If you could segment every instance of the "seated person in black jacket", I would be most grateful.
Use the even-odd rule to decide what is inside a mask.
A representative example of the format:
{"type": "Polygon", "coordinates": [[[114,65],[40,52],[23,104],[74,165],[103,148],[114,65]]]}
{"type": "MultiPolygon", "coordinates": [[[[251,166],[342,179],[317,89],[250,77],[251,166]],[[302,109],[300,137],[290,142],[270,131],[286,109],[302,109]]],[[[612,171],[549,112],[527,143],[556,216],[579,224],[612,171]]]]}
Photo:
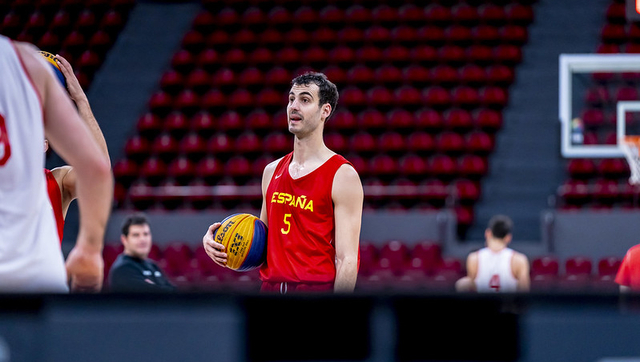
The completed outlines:
{"type": "Polygon", "coordinates": [[[162,270],[153,261],[148,258],[152,245],[152,237],[149,224],[145,215],[139,213],[127,217],[123,223],[121,237],[121,241],[124,246],[124,252],[117,257],[110,270],[108,278],[109,290],[115,292],[163,291],[175,291],[175,286],[171,284],[162,270]]]}

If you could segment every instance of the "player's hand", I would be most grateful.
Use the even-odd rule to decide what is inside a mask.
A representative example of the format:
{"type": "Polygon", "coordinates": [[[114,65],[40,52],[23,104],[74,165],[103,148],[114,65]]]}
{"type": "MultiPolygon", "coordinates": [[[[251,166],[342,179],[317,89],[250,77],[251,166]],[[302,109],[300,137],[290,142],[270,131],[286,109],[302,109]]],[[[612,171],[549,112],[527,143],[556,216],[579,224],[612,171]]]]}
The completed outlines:
{"type": "Polygon", "coordinates": [[[65,77],[68,91],[71,98],[75,103],[77,103],[86,99],[86,95],[81,86],[69,62],[65,58],[61,56],[56,54],[55,59],[60,68],[61,71],[65,77]]]}
{"type": "Polygon", "coordinates": [[[66,266],[70,289],[73,292],[96,293],[101,291],[103,281],[104,263],[101,252],[93,249],[76,245],[70,252],[66,261],[66,266]]]}
{"type": "Polygon", "coordinates": [[[227,254],[223,245],[215,241],[213,235],[216,229],[220,227],[221,223],[217,222],[209,226],[207,231],[203,238],[203,244],[205,251],[210,258],[217,264],[223,267],[226,267],[227,261],[227,254]]]}

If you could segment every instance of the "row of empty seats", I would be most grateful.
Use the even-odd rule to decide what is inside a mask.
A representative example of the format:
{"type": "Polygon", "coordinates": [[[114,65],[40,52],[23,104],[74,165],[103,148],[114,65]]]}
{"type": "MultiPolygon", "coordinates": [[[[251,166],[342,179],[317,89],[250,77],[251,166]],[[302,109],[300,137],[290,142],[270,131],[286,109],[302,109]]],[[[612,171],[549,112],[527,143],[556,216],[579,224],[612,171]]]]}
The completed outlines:
{"type": "Polygon", "coordinates": [[[202,196],[194,202],[186,197],[181,201],[166,192],[174,186],[209,186],[252,187],[260,183],[261,168],[268,157],[278,158],[292,149],[286,131],[286,95],[293,77],[309,70],[323,71],[338,87],[340,95],[339,108],[328,122],[325,142],[333,149],[346,155],[362,175],[365,188],[404,187],[406,197],[396,197],[393,192],[374,193],[365,200],[365,208],[454,208],[462,232],[473,220],[474,204],[481,194],[479,187],[493,149],[494,139],[502,124],[502,110],[509,103],[508,88],[514,80],[514,68],[522,59],[521,47],[527,40],[527,27],[533,19],[532,1],[444,1],[422,5],[409,1],[397,3],[358,1],[305,2],[293,4],[287,0],[205,1],[170,63],[138,124],[138,133],[128,141],[126,161],[116,163],[118,206],[124,208],[226,207],[246,203],[259,207],[259,198],[241,196],[242,192],[205,202],[202,196]],[[453,194],[454,203],[433,202],[431,196],[419,194],[432,179],[443,182],[448,189],[458,189],[457,185],[473,185],[453,194]],[[158,168],[173,176],[149,180],[148,175],[136,179],[135,172],[158,168]],[[204,177],[197,170],[217,168],[204,177]]]}
{"type": "MultiPolygon", "coordinates": [[[[452,291],[456,280],[465,275],[464,260],[453,257],[443,256],[440,244],[436,242],[427,240],[411,245],[398,240],[393,240],[379,245],[363,241],[360,248],[360,265],[357,289],[364,291],[407,288],[412,290],[429,289],[440,291],[452,291]]],[[[257,271],[237,272],[217,266],[206,254],[201,245],[196,246],[181,242],[174,242],[161,247],[154,245],[150,257],[157,262],[174,282],[183,290],[257,290],[260,284],[257,271]]],[[[555,256],[547,255],[531,259],[532,290],[536,291],[607,290],[615,290],[616,286],[613,282],[622,260],[617,257],[604,257],[594,261],[587,257],[579,256],[568,258],[562,262],[555,256]]],[[[122,251],[122,245],[108,244],[104,248],[105,268],[105,277],[116,256],[122,251]]]]}
{"type": "Polygon", "coordinates": [[[47,0],[33,1],[17,0],[0,7],[0,33],[13,39],[33,43],[42,50],[61,55],[71,63],[82,86],[86,89],[89,85],[94,75],[128,19],[128,14],[136,2],[132,0],[93,0],[88,2],[73,0],[47,0]]]}

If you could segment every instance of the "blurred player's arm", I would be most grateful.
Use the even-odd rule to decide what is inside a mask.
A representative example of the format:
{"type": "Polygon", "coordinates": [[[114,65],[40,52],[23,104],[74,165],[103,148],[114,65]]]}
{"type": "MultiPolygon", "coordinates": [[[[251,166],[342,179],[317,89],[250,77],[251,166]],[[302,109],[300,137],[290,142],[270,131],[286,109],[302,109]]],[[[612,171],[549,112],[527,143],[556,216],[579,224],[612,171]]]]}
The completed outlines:
{"type": "Polygon", "coordinates": [[[353,167],[345,164],[339,168],[334,177],[332,195],[334,203],[335,235],[336,259],[336,276],[334,288],[334,292],[352,292],[356,285],[358,269],[358,254],[364,194],[362,185],[359,176],[353,167]]]}
{"type": "Polygon", "coordinates": [[[455,283],[455,287],[456,291],[461,292],[472,292],[476,291],[475,280],[477,276],[478,264],[478,252],[472,252],[467,256],[466,265],[467,275],[461,278],[455,283]]]}
{"type": "Polygon", "coordinates": [[[110,212],[113,195],[113,180],[109,164],[96,143],[92,138],[87,127],[78,114],[68,96],[55,78],[52,71],[37,52],[35,47],[22,43],[14,43],[24,65],[40,96],[43,108],[45,135],[52,143],[56,152],[77,170],[77,190],[81,222],[76,245],[67,257],[67,271],[72,290],[99,291],[102,285],[104,264],[102,259],[103,237],[110,212]]]}
{"type": "MultiPolygon", "coordinates": [[[[80,116],[87,126],[93,138],[97,143],[110,166],[110,160],[106,141],[97,121],[92,111],[87,97],[73,71],[73,69],[68,61],[57,54],[56,60],[66,80],[69,95],[76,105],[80,116]]],[[[76,174],[73,167],[66,165],[52,169],[52,173],[59,185],[61,190],[62,202],[62,211],[65,218],[70,204],[73,200],[77,198],[76,185],[76,174]]]]}
{"type": "Polygon", "coordinates": [[[530,269],[528,259],[524,254],[519,253],[515,253],[513,257],[512,263],[512,270],[514,271],[514,275],[517,280],[517,290],[520,292],[528,292],[530,289],[530,269]]]}

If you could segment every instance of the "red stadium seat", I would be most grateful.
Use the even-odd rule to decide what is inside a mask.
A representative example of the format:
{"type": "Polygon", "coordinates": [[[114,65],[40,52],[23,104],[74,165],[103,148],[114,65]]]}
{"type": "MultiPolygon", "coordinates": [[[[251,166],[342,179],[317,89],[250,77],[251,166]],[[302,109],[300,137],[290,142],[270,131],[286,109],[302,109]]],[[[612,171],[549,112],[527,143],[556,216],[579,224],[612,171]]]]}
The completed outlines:
{"type": "Polygon", "coordinates": [[[478,155],[472,154],[466,154],[459,158],[458,163],[458,174],[464,177],[474,180],[478,180],[485,176],[488,170],[488,166],[485,158],[478,155]]]}
{"type": "Polygon", "coordinates": [[[346,75],[349,83],[356,85],[370,85],[374,83],[375,77],[373,70],[369,67],[362,64],[358,64],[348,70],[346,75]]]}
{"type": "Polygon", "coordinates": [[[581,179],[586,180],[591,178],[596,175],[596,167],[594,162],[592,159],[584,158],[575,158],[570,160],[568,164],[567,169],[569,176],[575,179],[581,179]]]}
{"type": "Polygon", "coordinates": [[[512,84],[514,80],[514,73],[512,68],[505,65],[498,64],[487,68],[486,75],[487,73],[487,82],[492,85],[500,86],[501,87],[508,86],[512,84]]]}
{"type": "Polygon", "coordinates": [[[387,87],[395,87],[401,84],[403,79],[402,73],[398,67],[387,64],[377,68],[374,75],[376,81],[381,84],[387,87]]]}
{"type": "Polygon", "coordinates": [[[207,156],[198,162],[196,166],[196,176],[200,178],[209,185],[215,184],[223,174],[223,165],[219,160],[212,156],[207,156]]]}
{"type": "Polygon", "coordinates": [[[189,89],[186,89],[177,94],[174,103],[174,108],[175,110],[183,113],[188,116],[193,116],[200,108],[200,98],[197,93],[189,89]]]}
{"type": "Polygon", "coordinates": [[[490,3],[486,3],[478,7],[478,15],[481,23],[489,25],[498,26],[503,25],[506,21],[506,15],[504,7],[494,4],[490,3]]]}
{"type": "Polygon", "coordinates": [[[348,151],[348,142],[346,137],[340,133],[333,131],[335,132],[327,132],[324,137],[325,145],[330,149],[338,153],[342,154],[348,151]]]}
{"type": "Polygon", "coordinates": [[[458,23],[466,26],[470,26],[478,23],[479,19],[478,8],[465,3],[460,3],[452,7],[451,11],[453,19],[458,23]]]}
{"type": "Polygon", "coordinates": [[[162,133],[152,142],[151,149],[152,152],[165,161],[173,159],[178,153],[178,141],[170,134],[166,133],[162,133]]]}
{"type": "Polygon", "coordinates": [[[449,25],[445,30],[445,37],[447,42],[452,44],[463,45],[469,45],[472,41],[472,33],[468,26],[461,25],[457,24],[449,25]]]}
{"type": "Polygon", "coordinates": [[[558,189],[558,196],[562,199],[565,204],[564,207],[570,207],[575,206],[579,207],[585,204],[590,201],[589,189],[586,181],[582,180],[571,179],[564,182],[558,189]]]}
{"type": "Polygon", "coordinates": [[[114,176],[118,182],[127,187],[137,178],[139,173],[137,164],[133,161],[129,159],[120,159],[114,164],[113,169],[114,176]]]}
{"type": "Polygon", "coordinates": [[[395,131],[388,131],[380,134],[377,144],[377,150],[393,156],[397,156],[405,152],[405,141],[402,135],[395,131]]]}
{"type": "Polygon", "coordinates": [[[435,151],[435,142],[434,138],[431,134],[421,131],[410,133],[407,139],[407,151],[415,153],[421,155],[429,155],[435,151]]]}
{"type": "Polygon", "coordinates": [[[391,109],[394,105],[394,96],[388,88],[381,86],[375,86],[366,92],[366,97],[368,106],[377,108],[383,111],[387,111],[391,109]]]}
{"type": "Polygon", "coordinates": [[[206,143],[202,137],[196,132],[190,132],[180,140],[179,145],[179,152],[186,155],[191,159],[198,160],[203,157],[206,153],[206,143]]]}
{"type": "Polygon", "coordinates": [[[349,144],[350,151],[359,154],[365,154],[369,155],[376,151],[376,141],[374,137],[371,133],[362,131],[351,136],[349,144]]]}
{"type": "Polygon", "coordinates": [[[168,115],[165,119],[163,127],[165,132],[169,134],[177,140],[184,136],[188,130],[188,123],[187,119],[184,114],[180,112],[174,111],[168,115]]]}
{"type": "Polygon", "coordinates": [[[597,171],[602,177],[610,179],[618,179],[622,178],[629,177],[630,174],[629,165],[625,160],[618,158],[604,158],[596,165],[597,171]]]}
{"type": "Polygon", "coordinates": [[[450,155],[458,155],[464,152],[465,146],[465,142],[463,137],[460,133],[449,131],[444,131],[436,136],[435,140],[436,142],[436,149],[438,152],[450,155]]]}
{"type": "Polygon", "coordinates": [[[423,179],[428,172],[427,163],[425,159],[415,154],[405,154],[399,161],[398,164],[400,174],[410,179],[423,179]]]}
{"type": "Polygon", "coordinates": [[[207,152],[211,154],[216,155],[216,157],[224,155],[228,155],[234,151],[234,147],[232,138],[226,133],[219,132],[210,137],[207,143],[207,152]]]}
{"type": "Polygon", "coordinates": [[[195,166],[191,160],[191,159],[184,156],[180,156],[175,159],[168,164],[167,171],[167,176],[175,180],[177,184],[183,186],[188,184],[192,181],[195,176],[195,166]]]}
{"type": "Polygon", "coordinates": [[[422,95],[424,103],[430,108],[440,110],[444,109],[449,108],[451,104],[451,100],[449,92],[444,88],[440,86],[433,86],[424,89],[422,95]]]}
{"type": "Polygon", "coordinates": [[[280,132],[272,132],[265,137],[263,141],[264,149],[268,152],[273,154],[277,156],[280,155],[284,156],[284,155],[292,150],[292,143],[291,139],[284,134],[280,132]]]}
{"type": "Polygon", "coordinates": [[[382,112],[375,108],[367,108],[367,109],[358,113],[357,120],[357,124],[359,128],[371,133],[376,133],[380,131],[386,127],[386,118],[382,112]]]}
{"type": "Polygon", "coordinates": [[[466,65],[459,69],[459,78],[461,83],[471,86],[477,86],[486,82],[487,80],[487,75],[485,72],[484,68],[472,63],[466,65]]]}
{"type": "Polygon", "coordinates": [[[427,68],[421,65],[417,64],[413,64],[409,66],[402,69],[403,76],[403,82],[406,84],[411,84],[416,87],[423,87],[429,84],[430,78],[430,74],[427,68]]]}
{"type": "Polygon", "coordinates": [[[571,257],[566,260],[565,265],[565,275],[591,275],[592,271],[592,262],[590,258],[582,256],[574,256],[576,257],[571,257]]]}
{"type": "Polygon", "coordinates": [[[488,134],[484,132],[480,131],[474,131],[466,134],[466,151],[475,154],[479,155],[486,156],[492,152],[494,148],[494,139],[488,134]]]}
{"type": "MultiPolygon", "coordinates": [[[[424,108],[415,113],[415,118],[416,128],[422,130],[435,133],[441,131],[444,127],[444,122],[442,117],[440,113],[432,109],[428,108],[424,108]]],[[[444,92],[448,95],[446,91],[444,92]]]]}
{"type": "Polygon", "coordinates": [[[450,9],[440,4],[433,3],[429,5],[423,10],[425,11],[426,23],[438,25],[444,25],[452,23],[453,17],[450,9]]]}
{"type": "MultiPolygon", "coordinates": [[[[391,129],[400,130],[408,130],[414,128],[414,118],[413,113],[408,110],[404,108],[395,108],[386,114],[386,119],[387,127],[391,129]]],[[[401,96],[397,91],[396,95],[397,97],[401,96]]],[[[407,98],[411,98],[411,96],[406,96],[407,98]]]]}
{"type": "Polygon", "coordinates": [[[609,257],[604,257],[598,261],[597,270],[598,277],[607,276],[615,277],[620,267],[622,261],[619,257],[611,256],[609,257]]]}
{"type": "Polygon", "coordinates": [[[162,181],[166,178],[167,172],[167,168],[165,162],[158,158],[153,157],[144,161],[140,169],[140,176],[144,178],[151,186],[156,186],[162,181]]]}
{"type": "Polygon", "coordinates": [[[408,260],[410,252],[410,248],[402,242],[398,240],[392,240],[387,242],[381,246],[378,252],[378,260],[381,261],[384,259],[388,260],[389,265],[394,272],[398,272],[404,267],[408,260]]]}
{"type": "Polygon", "coordinates": [[[410,111],[414,111],[422,106],[422,96],[420,91],[416,88],[407,84],[396,89],[394,93],[395,102],[396,106],[404,109],[410,111]]]}
{"type": "Polygon", "coordinates": [[[429,158],[429,168],[431,175],[440,179],[445,180],[449,180],[456,176],[457,172],[457,165],[455,161],[449,156],[440,154],[437,154],[429,158]]]}
{"type": "Polygon", "coordinates": [[[547,255],[545,256],[537,257],[532,260],[531,265],[531,275],[533,276],[540,275],[559,276],[559,264],[558,260],[555,256],[547,255]]]}
{"type": "Polygon", "coordinates": [[[245,131],[238,136],[235,141],[235,151],[248,157],[254,156],[262,151],[262,147],[261,138],[255,133],[251,131],[245,131]]]}
{"type": "Polygon", "coordinates": [[[387,179],[394,178],[397,174],[398,170],[398,166],[396,160],[390,156],[385,154],[378,154],[372,158],[369,162],[369,171],[375,176],[383,179],[387,179]]]}
{"type": "MultiPolygon", "coordinates": [[[[451,99],[454,106],[466,109],[470,109],[477,108],[480,104],[478,92],[473,88],[469,86],[459,86],[452,89],[451,94],[451,99]]],[[[469,121],[471,118],[469,115],[469,121]]]]}

